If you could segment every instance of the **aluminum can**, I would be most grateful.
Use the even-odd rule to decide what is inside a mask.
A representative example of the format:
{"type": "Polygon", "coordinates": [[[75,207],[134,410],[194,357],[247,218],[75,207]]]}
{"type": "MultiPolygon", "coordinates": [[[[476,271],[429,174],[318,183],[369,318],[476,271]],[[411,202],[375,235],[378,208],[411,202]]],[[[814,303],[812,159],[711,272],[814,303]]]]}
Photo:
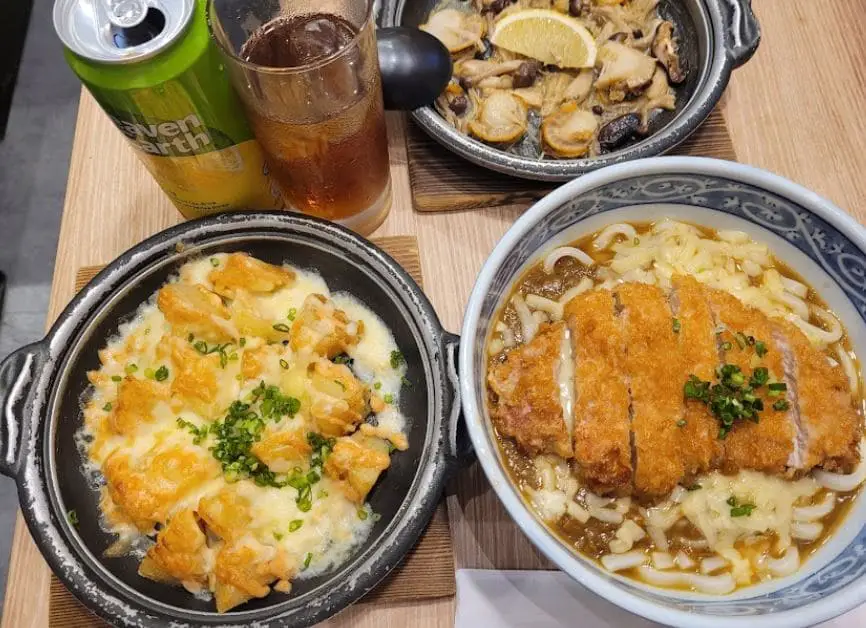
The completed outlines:
{"type": "Polygon", "coordinates": [[[281,209],[280,195],[271,184],[261,148],[255,140],[207,27],[205,0],[56,0],[53,15],[55,28],[64,45],[67,62],[119,130],[126,137],[157,182],[181,213],[187,218],[240,209],[281,209]]]}

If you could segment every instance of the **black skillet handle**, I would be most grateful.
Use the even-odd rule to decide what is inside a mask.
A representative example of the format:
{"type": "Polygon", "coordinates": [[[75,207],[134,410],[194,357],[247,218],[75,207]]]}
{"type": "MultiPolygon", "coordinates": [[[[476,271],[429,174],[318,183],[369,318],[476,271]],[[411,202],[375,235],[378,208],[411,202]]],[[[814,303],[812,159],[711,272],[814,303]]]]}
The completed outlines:
{"type": "Polygon", "coordinates": [[[17,477],[21,462],[20,456],[23,443],[29,428],[29,418],[26,407],[31,387],[37,376],[44,354],[44,347],[39,342],[20,348],[5,358],[0,364],[0,439],[0,473],[10,477],[17,477]]]}
{"type": "Polygon", "coordinates": [[[759,23],[752,9],[751,0],[719,0],[725,25],[725,47],[735,69],[750,60],[758,48],[761,38],[761,31],[759,23]]]}
{"type": "Polygon", "coordinates": [[[448,453],[452,463],[451,468],[456,472],[469,466],[474,462],[476,456],[462,414],[457,355],[460,341],[459,336],[444,331],[443,338],[444,354],[446,362],[447,374],[452,391],[452,404],[448,418],[448,440],[447,445],[448,453]]]}

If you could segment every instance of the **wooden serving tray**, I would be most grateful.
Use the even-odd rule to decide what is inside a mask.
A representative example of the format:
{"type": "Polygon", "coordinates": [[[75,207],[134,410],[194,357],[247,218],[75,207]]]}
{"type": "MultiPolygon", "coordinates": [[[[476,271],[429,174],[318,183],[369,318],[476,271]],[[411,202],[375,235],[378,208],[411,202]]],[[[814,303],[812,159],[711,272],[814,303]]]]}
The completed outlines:
{"type": "MultiPolygon", "coordinates": [[[[358,603],[373,604],[413,601],[453,596],[456,592],[454,558],[446,508],[444,499],[439,505],[430,523],[417,544],[407,555],[401,565],[395,568],[388,577],[358,603]]],[[[64,586],[52,573],[49,600],[49,628],[103,628],[109,625],[88,611],[64,586]]],[[[393,236],[372,239],[374,243],[390,255],[422,286],[422,278],[417,239],[413,236],[393,236]]],[[[76,292],[82,289],[103,267],[94,266],[78,269],[75,282],[76,292]]]]}
{"type": "MultiPolygon", "coordinates": [[[[531,181],[508,176],[477,166],[449,151],[428,136],[416,124],[409,122],[406,136],[409,174],[414,208],[422,212],[462,210],[510,205],[530,205],[556,188],[556,184],[531,181]]],[[[736,155],[723,110],[717,107],[695,133],[670,153],[676,155],[704,156],[736,161],[736,155]]]]}

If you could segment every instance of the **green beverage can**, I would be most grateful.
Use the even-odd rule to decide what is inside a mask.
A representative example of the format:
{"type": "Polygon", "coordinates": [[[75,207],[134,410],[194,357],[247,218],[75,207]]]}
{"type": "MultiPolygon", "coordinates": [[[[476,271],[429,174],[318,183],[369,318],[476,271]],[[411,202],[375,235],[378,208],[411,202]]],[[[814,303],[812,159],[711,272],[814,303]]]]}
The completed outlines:
{"type": "Polygon", "coordinates": [[[205,0],[55,0],[53,15],[55,28],[64,45],[67,62],[119,130],[123,133],[157,182],[184,216],[189,218],[238,209],[273,209],[283,207],[279,195],[270,183],[262,151],[253,136],[208,30],[205,0]]]}

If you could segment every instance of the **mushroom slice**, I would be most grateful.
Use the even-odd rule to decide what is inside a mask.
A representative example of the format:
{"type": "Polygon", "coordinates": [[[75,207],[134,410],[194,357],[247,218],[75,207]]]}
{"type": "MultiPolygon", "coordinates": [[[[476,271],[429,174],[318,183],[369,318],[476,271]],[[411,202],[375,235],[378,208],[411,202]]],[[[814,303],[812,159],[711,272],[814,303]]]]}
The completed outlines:
{"type": "Polygon", "coordinates": [[[554,114],[544,119],[542,126],[542,136],[546,145],[559,155],[566,157],[581,157],[588,152],[599,123],[596,118],[591,112],[578,109],[576,103],[566,103],[554,114]]]}
{"type": "Polygon", "coordinates": [[[582,70],[579,73],[569,84],[564,93],[565,99],[575,101],[579,103],[586,99],[592,88],[594,80],[594,72],[591,68],[582,70]]]}
{"type": "Polygon", "coordinates": [[[523,65],[524,61],[518,60],[499,62],[487,61],[474,59],[470,59],[455,64],[454,71],[454,75],[460,79],[464,85],[471,86],[477,85],[486,79],[493,77],[497,77],[517,71],[523,65]]]}
{"type": "Polygon", "coordinates": [[[642,123],[641,117],[635,113],[629,113],[614,119],[607,123],[599,130],[598,137],[600,148],[605,152],[611,151],[619,148],[635,138],[645,134],[646,130],[642,123]]]}
{"type": "Polygon", "coordinates": [[[527,128],[527,108],[523,101],[512,93],[507,91],[495,91],[481,101],[477,118],[469,123],[469,129],[472,134],[482,140],[493,143],[501,143],[514,141],[524,134],[527,128]]]}
{"type": "Polygon", "coordinates": [[[674,84],[679,84],[683,82],[687,76],[678,54],[678,48],[676,40],[673,34],[673,24],[668,21],[664,21],[657,29],[652,48],[653,54],[666,69],[670,81],[674,84]]]}
{"type": "Polygon", "coordinates": [[[650,84],[656,67],[656,60],[649,56],[622,44],[612,41],[607,41],[599,50],[598,58],[602,65],[602,69],[600,75],[596,81],[596,90],[608,90],[611,102],[621,102],[626,96],[638,94],[650,84]]]}
{"type": "Polygon", "coordinates": [[[441,41],[452,54],[474,46],[483,47],[482,40],[486,30],[486,21],[479,15],[455,9],[446,9],[432,14],[427,22],[418,28],[431,34],[441,41]]]}
{"type": "Polygon", "coordinates": [[[675,109],[675,96],[670,87],[666,73],[662,68],[657,68],[650,85],[647,89],[645,95],[647,102],[644,109],[647,111],[658,108],[669,110],[675,109]]]}

